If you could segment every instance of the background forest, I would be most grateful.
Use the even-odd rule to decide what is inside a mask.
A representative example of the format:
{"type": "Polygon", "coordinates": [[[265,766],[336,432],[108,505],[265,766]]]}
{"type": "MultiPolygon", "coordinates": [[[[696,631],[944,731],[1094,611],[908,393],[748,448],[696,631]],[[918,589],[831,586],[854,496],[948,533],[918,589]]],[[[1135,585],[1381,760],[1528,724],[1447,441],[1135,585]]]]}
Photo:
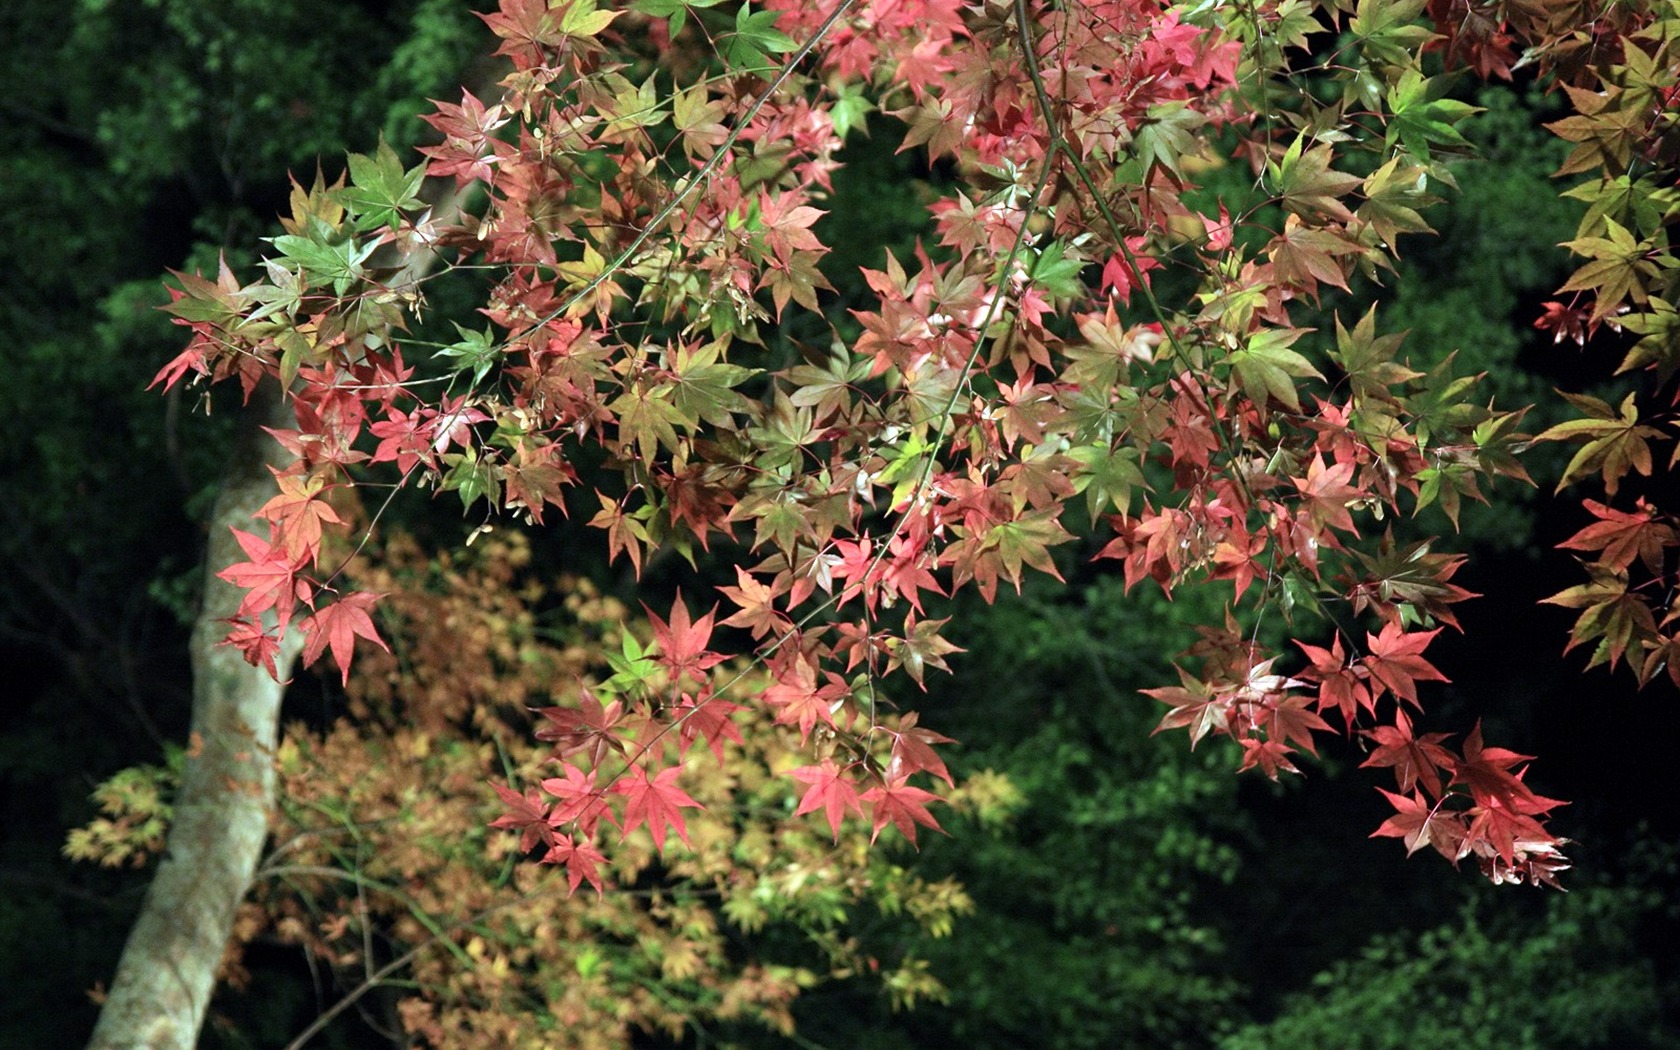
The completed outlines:
{"type": "MultiPolygon", "coordinates": [[[[1535,602],[1575,582],[1561,542],[1585,522],[1536,502],[1564,469],[1561,451],[1539,449],[1526,460],[1539,488],[1503,484],[1462,512],[1463,587],[1488,595],[1460,607],[1465,634],[1441,637],[1431,729],[1483,724],[1508,748],[1541,756],[1532,780],[1544,794],[1571,800],[1552,827],[1574,841],[1567,895],[1489,884],[1357,835],[1385,814],[1352,744],[1325,751],[1310,778],[1235,776],[1235,747],[1150,735],[1160,709],[1136,691],[1170,679],[1170,659],[1196,641],[1177,603],[1091,563],[1086,540],[1057,552],[1066,588],[1032,577],[1022,593],[953,617],[951,675],[933,674],[913,709],[952,738],[957,800],[916,852],[887,838],[866,861],[860,836],[832,843],[816,813],[807,836],[761,844],[745,819],[702,878],[723,877],[748,855],[764,892],[714,908],[706,894],[665,893],[649,858],[596,897],[581,892],[537,947],[470,941],[359,997],[307,1045],[400,1047],[408,981],[449,988],[429,1000],[446,1039],[450,1002],[475,1016],[477,1046],[541,1037],[523,983],[460,975],[491,962],[583,986],[630,957],[654,959],[629,992],[605,982],[569,1023],[577,1045],[715,1045],[1061,1047],[1680,1047],[1680,831],[1677,699],[1665,678],[1644,689],[1560,655],[1570,617],[1535,602]],[[771,860],[810,868],[798,886],[770,878],[771,860]]],[[[0,331],[11,362],[0,403],[0,682],[0,1045],[80,1046],[139,902],[191,707],[187,638],[205,540],[201,522],[228,445],[235,399],[145,389],[184,340],[162,312],[165,270],[250,269],[287,208],[288,172],[304,183],[385,139],[405,158],[428,139],[418,115],[488,71],[489,36],[466,0],[19,2],[0,8],[0,111],[9,141],[0,189],[0,331]]],[[[410,593],[409,624],[455,624],[456,634],[399,633],[345,684],[324,664],[298,675],[287,697],[289,809],[275,839],[353,818],[353,802],[424,818],[429,798],[495,816],[486,778],[530,730],[474,721],[464,697],[521,698],[538,672],[609,676],[634,655],[639,605],[670,608],[678,566],[653,562],[639,581],[582,527],[594,508],[461,546],[472,529],[448,498],[400,500],[367,568],[371,589],[410,593]]],[[[1550,183],[1565,148],[1540,126],[1561,111],[1521,82],[1465,91],[1484,111],[1461,126],[1476,151],[1456,166],[1460,191],[1426,215],[1440,235],[1408,240],[1384,315],[1421,371],[1453,354],[1503,404],[1538,404],[1530,430],[1562,418],[1551,388],[1578,390],[1602,373],[1531,326],[1543,300],[1567,277],[1575,210],[1550,183]]],[[[318,862],[355,872],[351,887],[271,864],[202,1046],[281,1047],[415,943],[483,886],[511,884],[511,846],[486,859],[450,855],[448,829],[405,835],[414,855],[391,859],[371,830],[318,862]]],[[[853,136],[824,219],[837,273],[913,249],[941,171],[853,136]]],[[[1323,321],[1363,314],[1370,286],[1326,296],[1323,321]]],[[[795,802],[733,772],[731,785],[784,817],[795,802]]]]}

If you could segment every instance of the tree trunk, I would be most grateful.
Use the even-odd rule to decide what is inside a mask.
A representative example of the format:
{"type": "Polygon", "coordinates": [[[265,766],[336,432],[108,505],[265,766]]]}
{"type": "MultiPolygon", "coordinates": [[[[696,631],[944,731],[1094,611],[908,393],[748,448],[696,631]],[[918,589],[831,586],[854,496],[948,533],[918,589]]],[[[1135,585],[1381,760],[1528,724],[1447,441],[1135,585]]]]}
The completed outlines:
{"type": "MultiPolygon", "coordinates": [[[[252,515],[277,492],[270,468],[281,469],[294,459],[263,427],[291,429],[297,425],[290,403],[276,383],[263,382],[244,410],[239,440],[209,522],[204,598],[190,643],[194,682],[191,753],[179,787],[165,851],[124,950],[87,1050],[191,1050],[196,1044],[238,907],[249,888],[265,842],[275,789],[274,759],[282,695],[303,643],[299,631],[289,630],[275,659],[278,683],[264,669],[247,665],[238,651],[221,643],[243,595],[215,574],[247,558],[229,528],[250,526],[252,515]]],[[[403,257],[385,287],[398,290],[415,288],[437,262],[437,253],[422,243],[403,257]]],[[[462,196],[451,180],[431,180],[421,194],[431,201],[431,221],[441,225],[454,221],[462,196]]]]}
{"type": "Polygon", "coordinates": [[[245,558],[229,527],[248,527],[253,513],[276,492],[269,466],[283,467],[292,457],[260,427],[295,427],[290,408],[276,383],[263,383],[245,409],[237,452],[227,471],[209,523],[204,596],[191,639],[194,697],[191,723],[192,745],[178,791],[166,848],[127,943],[89,1045],[92,1050],[190,1050],[195,1046],[239,905],[246,894],[267,835],[275,782],[273,763],[282,694],[302,641],[295,630],[287,633],[276,661],[279,683],[264,668],[247,665],[238,650],[220,644],[242,595],[215,574],[245,558]]]}

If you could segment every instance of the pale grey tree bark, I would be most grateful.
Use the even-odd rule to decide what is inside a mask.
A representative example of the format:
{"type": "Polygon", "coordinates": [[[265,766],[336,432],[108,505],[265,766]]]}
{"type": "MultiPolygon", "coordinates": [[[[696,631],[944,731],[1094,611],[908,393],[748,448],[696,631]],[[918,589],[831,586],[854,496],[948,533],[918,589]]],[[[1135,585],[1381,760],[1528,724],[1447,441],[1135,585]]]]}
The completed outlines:
{"type": "Polygon", "coordinates": [[[263,668],[247,665],[238,650],[221,644],[242,593],[215,574],[245,558],[229,527],[251,528],[251,515],[277,491],[269,467],[282,468],[293,458],[260,427],[296,427],[289,405],[274,382],[261,386],[244,412],[237,450],[227,469],[210,519],[203,599],[190,642],[193,675],[192,744],[176,797],[166,848],[125,947],[89,1045],[91,1050],[191,1050],[196,1044],[238,908],[249,887],[268,832],[268,814],[274,800],[274,756],[283,690],[302,643],[296,631],[288,632],[276,661],[280,682],[263,668]]]}
{"type": "MultiPolygon", "coordinates": [[[[247,560],[229,527],[251,528],[251,515],[277,492],[270,468],[281,469],[293,459],[263,428],[295,429],[292,407],[275,382],[264,382],[245,408],[235,454],[227,469],[209,523],[204,596],[191,639],[194,698],[191,725],[193,748],[178,789],[165,852],[126,944],[87,1050],[189,1050],[196,1046],[238,908],[249,889],[268,834],[268,815],[275,801],[274,757],[282,697],[303,642],[296,629],[287,633],[276,660],[279,682],[263,668],[249,666],[237,650],[221,644],[242,593],[216,575],[230,565],[247,560]]],[[[436,252],[417,241],[385,286],[393,290],[416,287],[436,262],[436,252]]],[[[453,219],[461,202],[454,184],[433,180],[431,220],[439,225],[453,219]]]]}

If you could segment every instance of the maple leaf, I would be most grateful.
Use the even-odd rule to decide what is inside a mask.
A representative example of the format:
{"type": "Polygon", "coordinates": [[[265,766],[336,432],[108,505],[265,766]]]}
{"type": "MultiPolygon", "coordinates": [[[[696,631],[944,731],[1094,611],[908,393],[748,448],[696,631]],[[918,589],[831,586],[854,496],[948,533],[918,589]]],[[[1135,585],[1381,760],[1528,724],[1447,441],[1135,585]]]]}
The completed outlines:
{"type": "Polygon", "coordinates": [[[1243,749],[1243,758],[1237,772],[1244,772],[1258,767],[1269,779],[1276,781],[1280,770],[1299,774],[1300,770],[1287,757],[1294,750],[1278,739],[1270,737],[1263,739],[1252,737],[1243,737],[1239,742],[1243,749]]]}
{"type": "Polygon", "coordinates": [[[598,767],[610,752],[623,753],[624,745],[616,729],[623,714],[623,704],[616,699],[604,706],[589,688],[580,688],[577,704],[574,708],[552,707],[538,709],[536,713],[548,720],[549,724],[539,727],[534,733],[537,740],[558,744],[552,753],[552,758],[563,759],[582,751],[587,752],[591,763],[598,767]]]}
{"type": "Polygon", "coordinates": [[[597,786],[595,772],[584,770],[570,762],[562,764],[563,776],[543,779],[539,784],[543,791],[555,797],[558,801],[548,815],[549,826],[557,829],[573,823],[585,839],[592,839],[601,819],[617,824],[616,818],[606,801],[603,789],[597,786]]]}
{"type": "Polygon", "coordinates": [[[1372,680],[1384,686],[1397,697],[1420,707],[1416,687],[1416,681],[1450,681],[1420,655],[1441,629],[1408,633],[1397,623],[1386,623],[1378,636],[1367,634],[1367,642],[1370,653],[1362,661],[1372,680]]]}
{"type": "Polygon", "coordinates": [[[1287,743],[1294,742],[1310,754],[1318,755],[1312,734],[1319,731],[1330,732],[1332,727],[1307,706],[1312,700],[1303,694],[1286,694],[1277,697],[1270,703],[1264,722],[1268,739],[1287,743]]]}
{"type": "Polygon", "coordinates": [[[720,764],[724,762],[723,745],[726,740],[741,745],[745,743],[739,729],[730,716],[737,711],[746,710],[742,706],[722,699],[706,688],[696,698],[684,693],[676,709],[676,719],[679,729],[679,754],[684,754],[696,739],[706,740],[720,764]]]}
{"type": "Polygon", "coordinates": [[[249,560],[232,564],[218,573],[218,577],[246,591],[239,607],[238,616],[255,618],[270,608],[275,609],[281,625],[289,623],[296,596],[295,580],[299,564],[286,551],[251,533],[236,529],[230,529],[249,560]]]}
{"type": "Polygon", "coordinates": [[[778,634],[792,626],[791,621],[773,607],[773,602],[779,592],[775,586],[761,583],[741,566],[735,566],[738,586],[719,585],[718,590],[737,606],[737,611],[721,621],[722,625],[750,629],[755,640],[771,635],[778,634]]]}
{"type": "Polygon", "coordinates": [[[587,880],[600,897],[603,893],[603,882],[597,866],[606,863],[606,858],[588,839],[575,841],[569,835],[556,835],[550,848],[541,859],[543,863],[563,865],[566,869],[569,888],[568,895],[574,893],[583,881],[587,880]]]}
{"type": "Polygon", "coordinates": [[[777,709],[774,721],[781,724],[798,724],[802,743],[808,741],[810,733],[818,721],[834,726],[833,706],[851,692],[841,677],[831,672],[826,672],[828,683],[818,687],[815,667],[804,658],[793,661],[791,669],[778,674],[777,680],[764,692],[764,701],[777,709]]]}
{"type": "Polygon", "coordinates": [[[863,793],[861,800],[871,805],[873,814],[872,844],[888,823],[892,823],[914,846],[917,841],[916,825],[926,826],[937,831],[942,830],[936,820],[926,808],[929,803],[943,801],[931,792],[909,785],[901,778],[872,788],[863,793]]]}
{"type": "Polygon", "coordinates": [[[1360,766],[1366,768],[1392,767],[1400,790],[1410,793],[1420,784],[1430,797],[1439,798],[1442,794],[1441,769],[1452,770],[1458,762],[1452,753],[1440,745],[1450,735],[1445,733],[1430,733],[1414,738],[1411,720],[1403,712],[1397,710],[1395,724],[1379,726],[1361,734],[1378,745],[1360,766]]]}
{"type": "Polygon", "coordinates": [[[1358,534],[1349,511],[1350,504],[1369,494],[1349,483],[1356,465],[1351,461],[1326,467],[1322,456],[1316,453],[1305,478],[1290,478],[1303,499],[1314,527],[1320,529],[1331,527],[1358,534]]]}
{"type": "Polygon", "coordinates": [[[945,764],[933,749],[934,745],[954,743],[952,739],[917,724],[919,716],[915,711],[902,716],[896,730],[892,731],[893,741],[891,756],[886,773],[888,780],[906,778],[918,772],[925,771],[955,786],[945,764]]]}
{"type": "Polygon", "coordinates": [[[1565,653],[1585,642],[1595,639],[1600,640],[1587,667],[1593,667],[1606,662],[1613,668],[1630,648],[1636,650],[1658,639],[1657,626],[1650,606],[1636,593],[1630,592],[1628,571],[1601,563],[1591,563],[1584,565],[1590,580],[1541,600],[1545,603],[1583,610],[1572,629],[1565,653]]]}
{"type": "Polygon", "coordinates": [[[1458,813],[1443,809],[1439,802],[1433,804],[1417,794],[1398,795],[1380,788],[1379,792],[1385,796],[1398,812],[1386,820],[1370,837],[1395,837],[1403,839],[1409,856],[1425,846],[1432,846],[1445,857],[1456,862],[1465,855],[1466,830],[1458,813]]]}
{"type": "Polygon", "coordinates": [[[305,619],[301,625],[305,638],[303,657],[305,666],[311,666],[328,646],[341,671],[343,684],[347,685],[357,636],[367,639],[389,653],[389,648],[380,637],[368,611],[383,595],[366,592],[356,592],[344,596],[305,619]]]}
{"type": "Polygon", "coordinates": [[[628,554],[635,575],[639,580],[644,546],[651,543],[651,538],[643,519],[637,512],[626,512],[622,505],[597,491],[597,496],[601,504],[601,509],[589,522],[590,526],[605,529],[608,535],[609,563],[614,562],[621,553],[628,554]]]}
{"type": "Polygon", "coordinates": [[[1514,865],[1531,850],[1537,851],[1555,847],[1559,840],[1548,833],[1539,821],[1498,799],[1490,800],[1469,810],[1470,824],[1467,834],[1467,847],[1482,857],[1492,855],[1507,865],[1514,865]]]}
{"type": "Polygon", "coordinates": [[[969,570],[988,598],[995,593],[999,573],[1020,591],[1022,566],[1031,566],[1059,580],[1061,577],[1049,555],[1049,547],[1069,542],[1074,538],[1057,521],[1059,507],[1040,511],[1031,511],[1012,521],[1000,522],[986,533],[977,557],[969,570]]]}
{"type": "Polygon", "coordinates": [[[1503,807],[1524,815],[1543,814],[1561,803],[1537,795],[1521,781],[1522,771],[1511,771],[1519,763],[1531,761],[1533,756],[1521,754],[1502,748],[1484,746],[1481,723],[1479,719],[1476,726],[1466,738],[1462,760],[1455,763],[1453,783],[1467,786],[1479,805],[1486,807],[1503,807]]]}
{"type": "Polygon", "coordinates": [[[1387,623],[1399,623],[1429,618],[1457,629],[1459,623],[1449,607],[1453,603],[1477,596],[1472,592],[1449,582],[1465,561],[1465,556],[1452,554],[1430,555],[1428,540],[1397,548],[1391,535],[1385,535],[1375,556],[1357,550],[1352,553],[1365,571],[1356,581],[1346,573],[1337,581],[1348,584],[1348,594],[1355,612],[1372,609],[1387,623]]]}
{"type": "Polygon", "coordinates": [[[1270,242],[1268,249],[1277,283],[1298,290],[1317,301],[1320,282],[1347,291],[1349,287],[1343,263],[1337,260],[1346,255],[1363,255],[1365,247],[1349,236],[1329,229],[1314,229],[1303,225],[1292,215],[1285,220],[1285,230],[1270,242]]]}
{"type": "Polygon", "coordinates": [[[1333,707],[1339,710],[1344,720],[1344,725],[1350,730],[1360,708],[1375,714],[1375,698],[1365,680],[1370,673],[1362,665],[1349,665],[1339,634],[1333,638],[1330,650],[1299,641],[1295,643],[1312,662],[1312,667],[1301,673],[1303,678],[1320,684],[1318,706],[1321,711],[1333,707]]]}
{"type": "Polygon", "coordinates": [[[1300,411],[1300,402],[1294,383],[1294,378],[1322,378],[1321,374],[1300,354],[1287,348],[1305,334],[1306,329],[1277,329],[1267,328],[1254,333],[1244,348],[1232,353],[1229,358],[1234,381],[1263,412],[1270,398],[1295,411],[1300,411]]]}
{"type": "Polygon", "coordinates": [[[1561,293],[1574,291],[1593,292],[1596,297],[1592,317],[1595,322],[1614,317],[1627,301],[1642,304],[1647,300],[1646,282],[1658,275],[1657,265],[1650,260],[1658,246],[1654,243],[1636,239],[1634,233],[1607,215],[1603,219],[1605,236],[1585,236],[1563,243],[1577,254],[1591,260],[1580,268],[1557,290],[1561,293]]]}
{"type": "Polygon", "coordinates": [[[948,618],[937,620],[919,620],[912,614],[908,614],[904,625],[905,633],[903,637],[890,639],[888,644],[890,656],[888,671],[902,666],[917,684],[925,688],[924,677],[925,669],[930,667],[946,671],[951,670],[943,658],[947,654],[964,651],[939,635],[939,629],[949,622],[948,618]]]}
{"type": "Polygon", "coordinates": [[[649,609],[647,611],[654,635],[654,640],[659,649],[658,662],[666,668],[674,682],[686,675],[696,682],[704,682],[704,671],[724,661],[724,656],[706,649],[714,626],[715,608],[697,621],[692,621],[679,589],[668,623],[649,609]]]}
{"type": "Polygon", "coordinates": [[[554,835],[548,821],[547,807],[539,792],[533,787],[522,793],[492,782],[491,786],[509,811],[491,821],[488,826],[520,831],[520,852],[528,853],[539,844],[550,845],[554,843],[554,835]]]}
{"type": "Polygon", "coordinates": [[[232,620],[228,635],[220,644],[230,646],[240,651],[242,658],[250,665],[263,667],[274,680],[279,678],[276,662],[281,640],[279,632],[267,630],[260,622],[251,618],[245,617],[232,620]]]}
{"type": "Polygon", "coordinates": [[[1335,171],[1330,166],[1335,156],[1328,143],[1303,152],[1306,136],[1300,136],[1295,140],[1276,163],[1268,163],[1268,173],[1278,188],[1279,201],[1285,209],[1312,226],[1321,226],[1331,222],[1345,224],[1353,222],[1354,215],[1343,202],[1362,181],[1359,177],[1335,171]]]}
{"type": "Polygon", "coordinates": [[[1232,704],[1229,696],[1222,695],[1212,686],[1191,675],[1182,668],[1177,668],[1183,686],[1146,689],[1140,692],[1168,705],[1172,709],[1161,719],[1151,735],[1173,728],[1188,728],[1192,750],[1209,731],[1229,732],[1232,704]]]}
{"type": "Polygon", "coordinates": [[[1640,424],[1635,393],[1629,393],[1617,410],[1597,398],[1558,391],[1564,398],[1586,413],[1585,417],[1559,423],[1536,436],[1537,441],[1565,440],[1585,442],[1568,464],[1555,491],[1559,491],[1572,482],[1595,472],[1601,473],[1608,495],[1615,496],[1621,479],[1632,470],[1649,477],[1652,469],[1652,457],[1647,439],[1662,434],[1657,428],[1640,424]]]}
{"type": "Polygon", "coordinates": [[[689,845],[686,826],[681,810],[685,808],[704,808],[674,783],[683,771],[681,766],[668,767],[650,778],[642,767],[633,765],[611,790],[624,795],[627,800],[623,823],[623,834],[627,835],[645,822],[658,850],[663,853],[667,831],[674,829],[685,845],[689,845]]]}
{"type": "Polygon", "coordinates": [[[1400,233],[1434,233],[1417,210],[1441,200],[1426,191],[1428,168],[1410,162],[1401,167],[1403,156],[1398,154],[1366,178],[1362,191],[1366,199],[1357,212],[1357,220],[1369,225],[1376,233],[1381,243],[1392,250],[1400,233]]]}
{"type": "Polygon", "coordinates": [[[808,785],[795,812],[795,816],[800,816],[822,808],[836,842],[845,813],[852,812],[861,817],[863,813],[855,785],[842,769],[831,759],[824,759],[820,765],[802,767],[790,770],[787,775],[808,785]]]}
{"type": "Polygon", "coordinates": [[[1653,573],[1661,572],[1666,548],[1680,544],[1670,518],[1658,516],[1657,511],[1641,496],[1632,512],[1621,511],[1589,499],[1583,501],[1583,506],[1599,520],[1558,545],[1562,549],[1602,551],[1600,563],[1613,568],[1627,569],[1636,557],[1653,573]]]}
{"type": "Polygon", "coordinates": [[[325,487],[325,480],[318,475],[298,476],[273,471],[281,492],[266,502],[253,516],[274,522],[272,534],[281,551],[297,565],[313,560],[320,545],[323,523],[342,524],[342,520],[325,501],[317,498],[325,487]]]}

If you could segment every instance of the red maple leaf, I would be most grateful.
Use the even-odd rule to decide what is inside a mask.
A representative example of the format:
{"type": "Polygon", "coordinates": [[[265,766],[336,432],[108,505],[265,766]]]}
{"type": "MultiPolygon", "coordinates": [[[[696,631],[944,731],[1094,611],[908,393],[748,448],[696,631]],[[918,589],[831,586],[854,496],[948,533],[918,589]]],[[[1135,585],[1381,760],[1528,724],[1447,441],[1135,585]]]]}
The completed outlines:
{"type": "Polygon", "coordinates": [[[888,780],[906,778],[918,772],[925,771],[955,785],[944,762],[933,749],[933,745],[953,743],[952,739],[917,724],[919,714],[912,712],[903,716],[893,737],[891,756],[887,769],[888,780]]]}
{"type": "Polygon", "coordinates": [[[739,610],[720,622],[724,625],[750,629],[755,640],[774,634],[780,634],[792,625],[786,616],[776,610],[773,604],[781,589],[776,586],[763,584],[741,567],[736,566],[738,587],[723,585],[717,589],[737,606],[739,610]]]}
{"type": "Polygon", "coordinates": [[[1271,702],[1264,721],[1268,738],[1288,744],[1292,742],[1299,745],[1310,754],[1317,754],[1312,734],[1318,731],[1331,732],[1331,726],[1306,706],[1312,701],[1306,695],[1291,693],[1276,696],[1271,702]]]}
{"type": "Polygon", "coordinates": [[[306,638],[303,658],[305,666],[310,666],[319,658],[323,650],[330,646],[334,660],[341,669],[343,683],[347,685],[357,635],[366,639],[388,652],[389,648],[380,637],[367,611],[382,595],[366,592],[356,592],[340,598],[332,604],[317,611],[300,624],[306,638]]]}
{"type": "Polygon", "coordinates": [[[239,618],[229,621],[232,625],[228,635],[220,644],[232,646],[241,652],[242,658],[250,665],[263,667],[272,678],[278,679],[278,672],[275,660],[279,650],[280,640],[279,633],[266,630],[260,622],[250,618],[239,618]]]}
{"type": "Polygon", "coordinates": [[[1456,760],[1452,753],[1439,745],[1450,734],[1432,733],[1414,737],[1410,720],[1398,710],[1395,724],[1379,726],[1362,734],[1378,745],[1360,767],[1393,767],[1400,790],[1410,793],[1419,783],[1431,797],[1439,798],[1442,793],[1441,769],[1454,769],[1456,760]]]}
{"type": "Polygon", "coordinates": [[[650,778],[640,766],[632,766],[611,790],[626,796],[627,801],[622,832],[627,835],[645,822],[659,852],[663,852],[667,830],[674,829],[684,844],[689,845],[682,808],[704,808],[674,783],[683,771],[681,766],[670,766],[650,778]]]}
{"type": "Polygon", "coordinates": [[[819,720],[829,725],[834,726],[833,705],[851,692],[841,677],[831,672],[826,672],[828,683],[818,687],[815,668],[805,659],[797,659],[765,692],[764,701],[777,709],[774,721],[781,724],[796,724],[800,727],[802,743],[808,740],[811,731],[819,720]]]}
{"type": "Polygon", "coordinates": [[[1200,681],[1179,667],[1182,686],[1147,689],[1140,691],[1168,705],[1171,709],[1153,730],[1152,735],[1173,728],[1187,728],[1190,734],[1192,751],[1201,739],[1211,731],[1228,732],[1232,710],[1231,698],[1218,692],[1207,683],[1200,681]]]}
{"type": "Polygon", "coordinates": [[[522,853],[529,852],[539,844],[552,845],[555,840],[548,819],[546,804],[536,788],[528,788],[523,794],[498,784],[490,784],[509,811],[489,823],[490,827],[518,830],[521,836],[520,849],[522,853]]]}
{"type": "Polygon", "coordinates": [[[1522,780],[1524,770],[1511,770],[1519,763],[1530,761],[1533,757],[1501,748],[1484,747],[1481,724],[1479,720],[1471,733],[1466,737],[1462,761],[1456,764],[1452,783],[1466,785],[1479,805],[1505,807],[1525,816],[1543,814],[1562,803],[1535,794],[1522,780]]]}
{"type": "Polygon", "coordinates": [[[927,809],[929,803],[942,800],[931,792],[911,786],[901,778],[870,789],[861,796],[863,801],[871,804],[874,822],[871,838],[872,844],[889,821],[914,845],[917,840],[916,824],[942,831],[936,820],[927,809]]]}
{"type": "Polygon", "coordinates": [[[1445,857],[1456,862],[1465,854],[1466,830],[1458,813],[1443,809],[1438,801],[1434,806],[1418,794],[1398,795],[1379,788],[1380,792],[1394,805],[1397,813],[1384,822],[1370,837],[1398,837],[1404,841],[1409,855],[1426,845],[1432,846],[1445,857]]]}
{"type": "Polygon", "coordinates": [[[1547,832],[1537,820],[1497,801],[1491,801],[1470,810],[1471,820],[1467,835],[1468,848],[1481,856],[1495,856],[1508,865],[1514,864],[1518,856],[1535,847],[1554,844],[1557,840],[1547,832]]]}
{"type": "Polygon", "coordinates": [[[594,771],[586,772],[572,763],[562,763],[564,776],[544,779],[540,783],[541,789],[559,800],[548,815],[548,822],[553,829],[575,823],[580,834],[586,839],[592,839],[602,817],[615,824],[616,819],[606,802],[604,791],[597,786],[594,771]]]}
{"type": "Polygon", "coordinates": [[[706,741],[721,765],[723,761],[723,744],[725,740],[744,745],[743,737],[731,717],[734,712],[744,710],[742,706],[713,695],[708,687],[695,697],[684,693],[676,709],[676,721],[679,732],[679,754],[686,755],[693,742],[698,739],[706,741]]]}
{"type": "Polygon", "coordinates": [[[801,767],[788,771],[789,776],[808,785],[795,813],[796,817],[823,808],[836,843],[844,814],[849,811],[862,817],[862,811],[855,785],[832,759],[824,759],[820,765],[801,767]]]}
{"type": "Polygon", "coordinates": [[[536,710],[550,723],[537,729],[535,735],[538,740],[557,743],[551,757],[561,760],[581,751],[587,752],[591,764],[598,766],[610,751],[623,752],[623,744],[615,730],[623,714],[623,704],[615,699],[604,707],[589,689],[581,687],[576,708],[550,707],[536,710]]]}
{"type": "Polygon", "coordinates": [[[724,660],[723,655],[706,650],[714,625],[715,608],[697,621],[692,621],[679,590],[668,623],[647,608],[655,642],[659,648],[658,662],[667,669],[674,683],[685,674],[698,683],[704,682],[704,672],[724,660]]]}
{"type": "Polygon", "coordinates": [[[1447,682],[1447,678],[1420,655],[1441,629],[1407,633],[1397,621],[1384,624],[1380,635],[1367,635],[1370,654],[1362,660],[1372,679],[1384,686],[1397,697],[1419,705],[1415,683],[1420,680],[1447,682]]]}
{"type": "Polygon", "coordinates": [[[294,584],[299,565],[284,550],[253,534],[239,529],[230,529],[249,560],[233,564],[217,573],[218,577],[246,591],[236,615],[255,619],[270,608],[275,609],[281,625],[289,623],[295,601],[296,591],[294,584]]]}
{"type": "Polygon", "coordinates": [[[1243,759],[1237,771],[1242,772],[1255,768],[1261,769],[1267,777],[1275,781],[1280,770],[1295,773],[1301,772],[1287,757],[1294,750],[1274,736],[1263,739],[1252,737],[1243,737],[1239,741],[1244,750],[1243,759]]]}
{"type": "Polygon", "coordinates": [[[1302,678],[1319,683],[1318,707],[1320,711],[1336,707],[1340,712],[1349,731],[1360,708],[1375,714],[1375,700],[1365,679],[1369,672],[1362,666],[1349,666],[1338,635],[1333,638],[1330,650],[1297,641],[1297,645],[1312,662],[1312,667],[1300,673],[1302,678]]]}
{"type": "Polygon", "coordinates": [[[558,835],[547,853],[541,858],[542,862],[562,865],[566,869],[570,896],[584,880],[588,881],[600,896],[603,892],[603,885],[598,865],[606,863],[606,857],[587,839],[574,842],[570,836],[558,835]]]}
{"type": "Polygon", "coordinates": [[[1307,478],[1290,478],[1300,494],[1315,529],[1331,528],[1343,530],[1358,535],[1349,510],[1349,504],[1369,494],[1350,484],[1355,464],[1351,461],[1327,467],[1321,455],[1315,454],[1313,462],[1309,465],[1307,478]]]}
{"type": "Polygon", "coordinates": [[[1589,499],[1583,501],[1583,506],[1599,520],[1581,530],[1557,547],[1564,549],[1601,552],[1600,563],[1626,570],[1637,557],[1653,574],[1662,571],[1665,549],[1680,542],[1675,530],[1666,518],[1658,518],[1656,510],[1641,497],[1634,512],[1621,511],[1589,499]]]}
{"type": "Polygon", "coordinates": [[[258,510],[254,516],[272,521],[274,542],[296,565],[312,561],[319,549],[323,523],[341,524],[342,520],[324,500],[318,498],[325,488],[324,479],[318,475],[304,476],[282,474],[274,471],[281,493],[273,497],[258,510]]]}

